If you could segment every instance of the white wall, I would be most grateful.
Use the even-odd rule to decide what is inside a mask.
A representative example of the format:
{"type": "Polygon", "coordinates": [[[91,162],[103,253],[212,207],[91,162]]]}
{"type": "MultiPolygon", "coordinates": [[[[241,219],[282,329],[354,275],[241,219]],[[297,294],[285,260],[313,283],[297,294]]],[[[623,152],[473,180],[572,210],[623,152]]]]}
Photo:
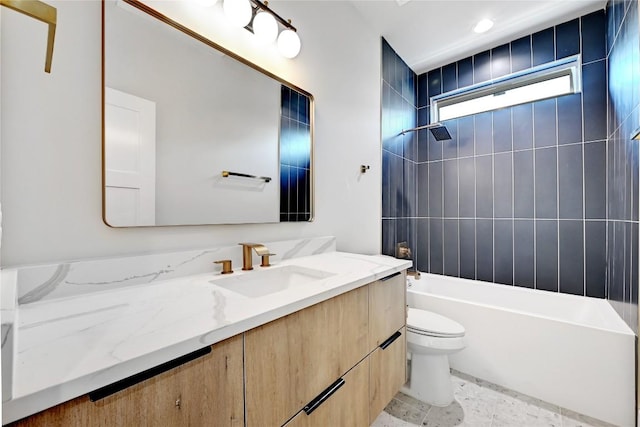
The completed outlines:
{"type": "MultiPolygon", "coordinates": [[[[130,229],[110,229],[101,220],[101,9],[98,1],[50,1],[58,10],[58,26],[51,74],[43,73],[46,26],[3,8],[1,19],[0,71],[2,89],[1,172],[3,220],[2,263],[7,266],[233,244],[245,240],[262,241],[324,235],[337,235],[338,250],[378,254],[381,240],[381,190],[379,125],[380,117],[380,39],[359,18],[348,2],[283,1],[273,5],[281,15],[292,18],[299,31],[303,44],[302,53],[293,61],[278,58],[269,48],[257,51],[246,43],[240,48],[260,57],[252,59],[313,94],[316,102],[315,126],[315,221],[311,223],[201,226],[130,229]],[[371,164],[371,170],[366,175],[359,175],[359,164],[371,164]]],[[[244,42],[242,37],[234,37],[236,44],[244,42]]]]}

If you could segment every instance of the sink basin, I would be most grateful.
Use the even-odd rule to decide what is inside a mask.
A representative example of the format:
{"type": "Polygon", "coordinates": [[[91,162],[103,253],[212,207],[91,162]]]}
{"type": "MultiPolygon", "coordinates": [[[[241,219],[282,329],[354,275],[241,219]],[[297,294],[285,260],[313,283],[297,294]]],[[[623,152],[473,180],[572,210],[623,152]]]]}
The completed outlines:
{"type": "Polygon", "coordinates": [[[242,275],[222,277],[210,281],[210,283],[236,293],[249,297],[255,298],[283,291],[292,288],[302,286],[309,283],[327,278],[335,274],[329,272],[296,266],[285,266],[269,269],[255,270],[242,275]]]}

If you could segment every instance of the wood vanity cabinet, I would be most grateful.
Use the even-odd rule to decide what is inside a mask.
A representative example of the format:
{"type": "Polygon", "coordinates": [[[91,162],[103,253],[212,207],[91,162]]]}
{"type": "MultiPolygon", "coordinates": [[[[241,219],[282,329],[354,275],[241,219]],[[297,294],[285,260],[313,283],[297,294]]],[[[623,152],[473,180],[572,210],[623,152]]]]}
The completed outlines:
{"type": "Polygon", "coordinates": [[[328,397],[326,401],[309,414],[303,410],[284,426],[288,427],[342,426],[357,427],[366,427],[370,425],[369,414],[369,367],[370,363],[369,358],[365,358],[341,378],[345,383],[328,397]]]}
{"type": "Polygon", "coordinates": [[[289,427],[368,426],[392,399],[406,379],[406,333],[405,273],[401,272],[311,306],[213,345],[210,353],[176,360],[169,367],[155,368],[111,386],[101,395],[102,389],[18,421],[13,426],[105,426],[194,426],[265,427],[285,425],[289,427]]]}
{"type": "Polygon", "coordinates": [[[386,340],[393,334],[406,324],[406,277],[405,272],[399,272],[372,283],[369,286],[369,348],[373,349],[378,346],[386,340]]]}
{"type": "Polygon", "coordinates": [[[380,414],[406,381],[406,273],[403,272],[388,276],[369,285],[369,347],[374,350],[370,355],[370,424],[380,414]]]}
{"type": "Polygon", "coordinates": [[[237,336],[213,345],[211,352],[179,366],[154,376],[94,402],[86,395],[70,401],[16,422],[12,426],[65,426],[119,426],[221,426],[240,427],[244,425],[242,336],[237,336]]]}
{"type": "Polygon", "coordinates": [[[367,337],[368,303],[368,288],[364,286],[256,328],[245,333],[245,374],[247,427],[280,426],[292,417],[305,405],[354,366],[368,354],[367,337]]]}
{"type": "Polygon", "coordinates": [[[397,331],[401,335],[392,335],[388,341],[371,353],[369,357],[370,363],[370,381],[369,385],[370,399],[370,418],[369,423],[371,424],[393,398],[406,381],[406,328],[404,327],[397,331]]]}
{"type": "Polygon", "coordinates": [[[401,272],[305,309],[245,333],[245,370],[247,427],[281,426],[289,420],[288,426],[367,426],[386,406],[404,383],[406,376],[406,346],[404,328],[406,322],[405,285],[405,273],[401,272]],[[308,415],[305,410],[340,378],[347,382],[326,400],[317,410],[308,415]]]}

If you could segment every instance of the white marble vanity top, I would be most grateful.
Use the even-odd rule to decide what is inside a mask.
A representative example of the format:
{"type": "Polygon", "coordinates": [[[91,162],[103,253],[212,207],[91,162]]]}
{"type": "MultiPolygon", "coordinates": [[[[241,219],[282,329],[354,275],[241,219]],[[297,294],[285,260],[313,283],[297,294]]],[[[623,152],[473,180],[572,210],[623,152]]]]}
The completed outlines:
{"type": "MultiPolygon", "coordinates": [[[[71,399],[296,311],[410,267],[412,262],[384,256],[370,256],[339,252],[328,253],[278,261],[270,269],[292,265],[330,272],[331,276],[262,297],[250,298],[211,284],[210,280],[221,277],[219,273],[203,273],[85,294],[35,302],[17,307],[16,316],[11,400],[3,402],[3,423],[10,422],[71,399]]],[[[237,270],[232,276],[259,274],[260,267],[245,273],[235,266],[237,270]]]]}

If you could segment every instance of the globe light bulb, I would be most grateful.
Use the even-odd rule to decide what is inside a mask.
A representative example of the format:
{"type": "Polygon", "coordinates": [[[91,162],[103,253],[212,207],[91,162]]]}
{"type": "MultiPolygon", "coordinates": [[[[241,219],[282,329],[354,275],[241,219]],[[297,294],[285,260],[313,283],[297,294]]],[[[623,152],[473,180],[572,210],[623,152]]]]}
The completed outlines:
{"type": "Polygon", "coordinates": [[[206,8],[214,6],[217,2],[219,0],[196,0],[197,3],[206,8]]]}
{"type": "Polygon", "coordinates": [[[300,51],[301,45],[300,39],[298,35],[295,31],[288,29],[284,29],[280,34],[277,42],[278,48],[281,54],[285,57],[291,59],[296,57],[300,51]]]}
{"type": "Polygon", "coordinates": [[[278,25],[273,15],[262,10],[261,12],[257,13],[253,20],[253,31],[257,39],[262,43],[267,44],[275,41],[278,35],[278,25]]]}
{"type": "Polygon", "coordinates": [[[249,24],[251,20],[252,14],[251,4],[250,4],[249,0],[224,0],[223,7],[224,12],[227,17],[231,22],[234,25],[242,28],[249,24]]]}

